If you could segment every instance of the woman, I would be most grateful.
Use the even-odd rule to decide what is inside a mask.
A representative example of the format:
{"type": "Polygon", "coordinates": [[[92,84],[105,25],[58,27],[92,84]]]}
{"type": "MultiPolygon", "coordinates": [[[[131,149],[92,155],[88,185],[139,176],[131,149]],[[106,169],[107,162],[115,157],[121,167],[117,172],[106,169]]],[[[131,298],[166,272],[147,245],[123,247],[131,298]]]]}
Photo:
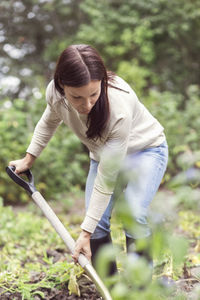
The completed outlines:
{"type": "Polygon", "coordinates": [[[18,174],[31,167],[34,161],[40,154],[45,147],[59,125],[62,121],[69,127],[89,149],[91,159],[90,168],[86,184],[86,214],[81,226],[82,230],[76,243],[73,257],[76,262],[81,251],[89,259],[94,258],[97,251],[102,245],[110,242],[110,219],[113,202],[113,193],[117,176],[121,168],[136,175],[130,176],[126,184],[125,196],[133,218],[140,226],[140,230],[126,234],[127,246],[132,243],[135,239],[146,238],[151,235],[147,222],[148,207],[158,189],[166,168],[168,156],[167,144],[162,126],[139,101],[133,90],[125,81],[114,74],[107,71],[101,58],[95,49],[87,45],[71,45],[61,54],[56,67],[54,78],[49,84],[46,91],[47,106],[35,129],[32,140],[27,150],[26,156],[22,159],[10,162],[15,167],[18,174]]]}

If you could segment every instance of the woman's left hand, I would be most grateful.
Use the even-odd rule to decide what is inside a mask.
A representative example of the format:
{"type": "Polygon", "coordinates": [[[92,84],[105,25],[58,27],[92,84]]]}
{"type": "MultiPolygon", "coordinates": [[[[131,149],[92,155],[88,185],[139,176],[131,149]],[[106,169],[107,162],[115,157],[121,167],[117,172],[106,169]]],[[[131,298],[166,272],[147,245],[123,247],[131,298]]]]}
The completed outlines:
{"type": "Polygon", "coordinates": [[[80,234],[76,242],[74,252],[72,256],[72,257],[76,263],[78,260],[78,256],[79,258],[80,253],[84,254],[89,261],[91,258],[90,240],[91,233],[88,232],[83,230],[80,234]]]}

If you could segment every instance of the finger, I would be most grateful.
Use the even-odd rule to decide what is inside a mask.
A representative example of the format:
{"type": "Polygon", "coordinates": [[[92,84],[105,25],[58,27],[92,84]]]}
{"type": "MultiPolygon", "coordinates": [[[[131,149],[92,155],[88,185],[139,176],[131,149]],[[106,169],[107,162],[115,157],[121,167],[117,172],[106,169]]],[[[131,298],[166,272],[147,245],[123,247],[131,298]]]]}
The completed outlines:
{"type": "Polygon", "coordinates": [[[78,263],[78,260],[77,259],[73,254],[72,257],[74,261],[74,263],[78,263]]]}
{"type": "Polygon", "coordinates": [[[88,253],[85,253],[86,258],[90,261],[92,256],[91,252],[86,252],[88,253]]]}
{"type": "Polygon", "coordinates": [[[11,166],[15,167],[15,169],[13,170],[17,175],[19,173],[15,163],[15,161],[11,161],[11,163],[10,161],[8,165],[11,166]]]}
{"type": "Polygon", "coordinates": [[[78,260],[78,258],[80,254],[80,250],[79,249],[75,249],[74,253],[73,253],[72,257],[75,261],[76,263],[78,260]]]}
{"type": "Polygon", "coordinates": [[[92,256],[92,255],[91,251],[87,248],[85,249],[83,249],[85,250],[80,252],[90,261],[92,256]]]}
{"type": "Polygon", "coordinates": [[[15,171],[15,173],[21,176],[22,175],[24,174],[21,173],[21,169],[20,171],[16,166],[15,171]]]}
{"type": "Polygon", "coordinates": [[[79,255],[82,254],[90,261],[91,261],[92,254],[90,250],[90,252],[88,251],[80,251],[78,254],[78,256],[75,256],[75,258],[78,262],[79,255]]]}

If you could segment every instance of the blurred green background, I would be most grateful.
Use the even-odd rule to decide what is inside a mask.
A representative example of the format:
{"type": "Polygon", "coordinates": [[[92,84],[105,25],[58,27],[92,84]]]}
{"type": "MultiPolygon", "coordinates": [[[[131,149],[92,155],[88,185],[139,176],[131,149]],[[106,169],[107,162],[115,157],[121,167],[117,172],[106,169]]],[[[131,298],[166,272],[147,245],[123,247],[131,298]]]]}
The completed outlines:
{"type": "MultiPolygon", "coordinates": [[[[186,0],[139,0],[101,0],[97,1],[89,0],[21,0],[15,1],[1,0],[0,5],[0,184],[0,195],[4,204],[25,202],[29,199],[24,191],[12,183],[5,172],[5,168],[10,160],[18,159],[23,157],[31,138],[34,128],[42,113],[45,106],[45,88],[52,77],[57,59],[62,50],[71,44],[85,43],[96,47],[104,59],[106,66],[129,82],[141,100],[165,128],[170,154],[169,166],[162,184],[164,188],[182,187],[184,196],[179,201],[191,202],[192,193],[199,190],[200,148],[200,45],[199,33],[200,23],[200,4],[199,0],[190,1],[186,0]]],[[[61,126],[34,166],[33,171],[36,178],[37,186],[44,196],[56,199],[65,199],[69,193],[75,193],[84,188],[88,166],[88,154],[77,138],[65,127],[61,126]]]]}

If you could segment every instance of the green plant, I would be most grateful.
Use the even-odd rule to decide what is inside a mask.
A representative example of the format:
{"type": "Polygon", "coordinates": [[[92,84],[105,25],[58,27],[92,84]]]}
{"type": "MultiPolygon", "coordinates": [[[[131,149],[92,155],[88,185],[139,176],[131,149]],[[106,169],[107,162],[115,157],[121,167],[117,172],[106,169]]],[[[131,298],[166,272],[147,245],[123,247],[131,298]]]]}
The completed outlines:
{"type": "MultiPolygon", "coordinates": [[[[85,183],[88,158],[87,154],[83,151],[81,143],[75,135],[65,126],[60,126],[55,135],[49,143],[47,147],[42,154],[36,161],[32,169],[34,174],[37,188],[48,198],[60,199],[61,198],[67,199],[66,195],[72,192],[75,193],[81,189],[85,183]]],[[[18,99],[11,103],[7,98],[1,103],[0,112],[0,132],[1,130],[0,142],[2,146],[0,156],[1,163],[0,168],[0,194],[6,202],[27,202],[29,198],[25,192],[13,183],[11,183],[10,179],[6,173],[5,168],[10,160],[19,159],[23,157],[30,141],[33,133],[34,128],[42,113],[45,107],[45,102],[34,98],[28,102],[18,99]]],[[[69,205],[72,203],[69,201],[69,205]]]]}
{"type": "Polygon", "coordinates": [[[8,292],[12,294],[19,293],[23,299],[32,300],[36,294],[40,295],[42,299],[46,299],[42,289],[62,288],[62,285],[68,285],[69,292],[80,295],[77,279],[81,276],[83,270],[74,264],[69,256],[65,251],[65,247],[61,240],[46,219],[35,214],[27,212],[21,212],[16,214],[11,207],[6,207],[0,206],[0,212],[1,216],[0,223],[0,245],[1,249],[0,258],[0,292],[3,297],[4,293],[8,292]],[[54,252],[58,254],[62,252],[62,260],[57,258],[57,262],[53,261],[55,257],[51,255],[50,249],[55,249],[54,252]],[[60,251],[56,252],[56,249],[60,251]]]}

